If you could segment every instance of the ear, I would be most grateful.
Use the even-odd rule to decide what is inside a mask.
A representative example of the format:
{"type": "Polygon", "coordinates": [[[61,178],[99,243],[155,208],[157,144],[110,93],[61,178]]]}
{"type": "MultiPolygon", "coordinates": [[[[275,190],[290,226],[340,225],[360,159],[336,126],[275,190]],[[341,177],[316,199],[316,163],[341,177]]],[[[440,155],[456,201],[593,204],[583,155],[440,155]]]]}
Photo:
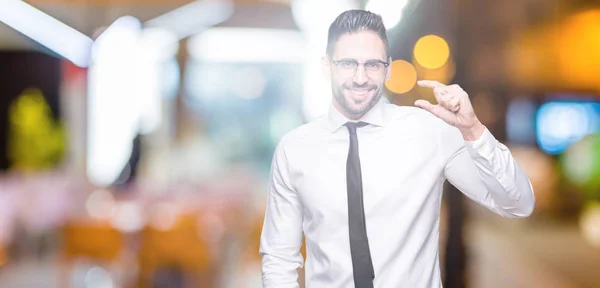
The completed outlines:
{"type": "Polygon", "coordinates": [[[386,75],[385,77],[386,81],[390,79],[392,74],[392,66],[393,60],[390,56],[388,60],[390,64],[387,68],[386,75]]]}
{"type": "Polygon", "coordinates": [[[321,67],[322,73],[328,83],[329,82],[331,81],[331,64],[327,56],[322,56],[321,59],[321,67]]]}

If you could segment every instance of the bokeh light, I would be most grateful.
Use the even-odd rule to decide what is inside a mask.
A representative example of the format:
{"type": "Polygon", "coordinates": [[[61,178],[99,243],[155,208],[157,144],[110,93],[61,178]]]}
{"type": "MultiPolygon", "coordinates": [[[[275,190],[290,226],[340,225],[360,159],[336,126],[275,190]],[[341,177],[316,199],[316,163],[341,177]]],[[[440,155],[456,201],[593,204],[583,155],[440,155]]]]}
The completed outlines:
{"type": "Polygon", "coordinates": [[[450,51],[448,43],[441,37],[436,35],[427,35],[420,38],[416,43],[414,47],[414,57],[419,64],[425,68],[432,69],[436,69],[442,67],[448,60],[450,55],[450,51]]]}
{"type": "Polygon", "coordinates": [[[562,18],[562,20],[541,25],[537,25],[519,32],[508,42],[505,51],[506,74],[512,85],[527,89],[538,89],[542,87],[555,90],[559,89],[588,90],[600,91],[600,82],[597,77],[600,68],[600,9],[594,9],[573,14],[562,18]]]}
{"type": "Polygon", "coordinates": [[[450,84],[450,83],[454,76],[456,71],[456,65],[452,57],[449,57],[447,61],[441,66],[437,68],[433,69],[427,68],[423,66],[413,57],[413,63],[417,72],[419,79],[426,80],[434,80],[444,84],[450,84]]]}
{"type": "Polygon", "coordinates": [[[136,202],[132,201],[123,201],[115,203],[115,209],[111,219],[112,226],[124,232],[130,233],[137,232],[141,230],[145,224],[143,216],[142,209],[141,205],[136,202]]]}
{"type": "Polygon", "coordinates": [[[521,99],[517,99],[510,101],[507,109],[506,122],[506,130],[507,138],[510,143],[521,144],[535,145],[536,141],[535,136],[535,122],[537,106],[531,99],[523,98],[521,99]]]}
{"type": "Polygon", "coordinates": [[[263,73],[260,69],[253,67],[245,67],[237,71],[236,84],[230,86],[235,95],[243,99],[254,99],[260,97],[263,93],[265,89],[267,81],[263,73]]]}
{"type": "Polygon", "coordinates": [[[563,83],[575,87],[600,87],[597,75],[600,71],[600,9],[578,13],[566,19],[554,34],[554,38],[556,45],[557,58],[559,67],[555,71],[563,83]]]}
{"type": "Polygon", "coordinates": [[[398,94],[406,93],[412,89],[416,83],[417,77],[417,73],[415,67],[410,63],[406,61],[402,60],[396,60],[392,62],[391,67],[392,71],[390,79],[385,83],[386,87],[391,91],[398,94]]]}
{"type": "Polygon", "coordinates": [[[563,152],[568,146],[589,134],[596,132],[600,129],[600,104],[591,102],[575,102],[557,101],[542,104],[538,110],[536,118],[537,124],[536,129],[537,141],[541,149],[550,154],[556,155],[563,152]]]}
{"type": "Polygon", "coordinates": [[[600,200],[600,134],[593,134],[587,136],[570,146],[565,152],[560,159],[563,171],[567,180],[588,194],[589,198],[600,200]]]}
{"type": "Polygon", "coordinates": [[[113,215],[115,207],[115,203],[114,199],[112,195],[109,190],[103,189],[98,189],[91,193],[87,199],[85,204],[86,210],[89,216],[94,219],[101,220],[106,220],[110,219],[113,215]]]}
{"type": "Polygon", "coordinates": [[[386,29],[390,29],[395,27],[401,20],[403,15],[402,10],[409,4],[409,0],[370,0],[366,6],[366,10],[379,14],[382,18],[386,29]]]}
{"type": "Polygon", "coordinates": [[[593,202],[585,206],[581,214],[579,224],[582,235],[586,242],[592,246],[596,248],[600,248],[600,202],[593,202]]]}

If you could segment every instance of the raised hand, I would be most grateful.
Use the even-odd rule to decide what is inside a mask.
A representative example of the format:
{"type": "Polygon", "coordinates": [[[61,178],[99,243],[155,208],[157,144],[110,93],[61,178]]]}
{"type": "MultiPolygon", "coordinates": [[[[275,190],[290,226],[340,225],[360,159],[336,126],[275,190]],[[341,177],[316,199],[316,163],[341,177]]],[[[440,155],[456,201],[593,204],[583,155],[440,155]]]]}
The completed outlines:
{"type": "Polygon", "coordinates": [[[460,86],[455,84],[447,86],[436,81],[428,80],[421,80],[416,83],[422,87],[432,88],[436,99],[438,103],[434,105],[427,101],[422,99],[415,101],[415,105],[429,112],[451,125],[459,129],[466,140],[470,141],[478,139],[483,133],[485,128],[476,116],[468,95],[460,86]]]}

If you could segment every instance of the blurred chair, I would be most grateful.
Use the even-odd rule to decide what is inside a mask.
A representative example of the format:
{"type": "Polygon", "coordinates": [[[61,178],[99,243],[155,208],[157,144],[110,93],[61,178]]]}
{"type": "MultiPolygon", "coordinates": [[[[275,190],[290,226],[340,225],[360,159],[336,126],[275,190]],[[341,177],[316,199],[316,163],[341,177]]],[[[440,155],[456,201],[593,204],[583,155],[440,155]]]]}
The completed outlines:
{"type": "Polygon", "coordinates": [[[124,250],[125,240],[121,232],[117,229],[111,226],[109,222],[77,222],[73,221],[67,223],[62,229],[62,248],[60,260],[60,287],[69,287],[69,277],[76,260],[90,260],[101,265],[110,266],[118,261],[121,254],[124,250]]]}
{"type": "Polygon", "coordinates": [[[202,237],[202,233],[208,233],[202,222],[198,220],[198,215],[193,213],[179,215],[171,227],[164,229],[159,229],[151,225],[146,225],[141,234],[141,245],[139,255],[139,269],[138,287],[152,287],[157,272],[170,270],[183,272],[187,284],[186,287],[214,287],[213,284],[216,279],[214,273],[211,273],[211,248],[206,238],[202,237]]]}

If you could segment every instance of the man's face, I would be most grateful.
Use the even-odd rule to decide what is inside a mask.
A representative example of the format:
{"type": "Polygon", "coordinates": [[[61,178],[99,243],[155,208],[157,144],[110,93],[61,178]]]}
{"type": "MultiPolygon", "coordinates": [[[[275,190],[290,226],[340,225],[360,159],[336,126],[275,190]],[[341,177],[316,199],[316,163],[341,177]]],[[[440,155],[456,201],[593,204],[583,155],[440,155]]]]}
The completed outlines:
{"type": "Polygon", "coordinates": [[[330,76],[335,107],[349,119],[358,119],[372,108],[382,98],[384,82],[390,77],[391,70],[383,64],[388,62],[385,45],[381,39],[376,33],[369,31],[363,31],[355,33],[342,35],[334,47],[333,55],[328,59],[323,59],[326,66],[326,72],[330,76]]]}

